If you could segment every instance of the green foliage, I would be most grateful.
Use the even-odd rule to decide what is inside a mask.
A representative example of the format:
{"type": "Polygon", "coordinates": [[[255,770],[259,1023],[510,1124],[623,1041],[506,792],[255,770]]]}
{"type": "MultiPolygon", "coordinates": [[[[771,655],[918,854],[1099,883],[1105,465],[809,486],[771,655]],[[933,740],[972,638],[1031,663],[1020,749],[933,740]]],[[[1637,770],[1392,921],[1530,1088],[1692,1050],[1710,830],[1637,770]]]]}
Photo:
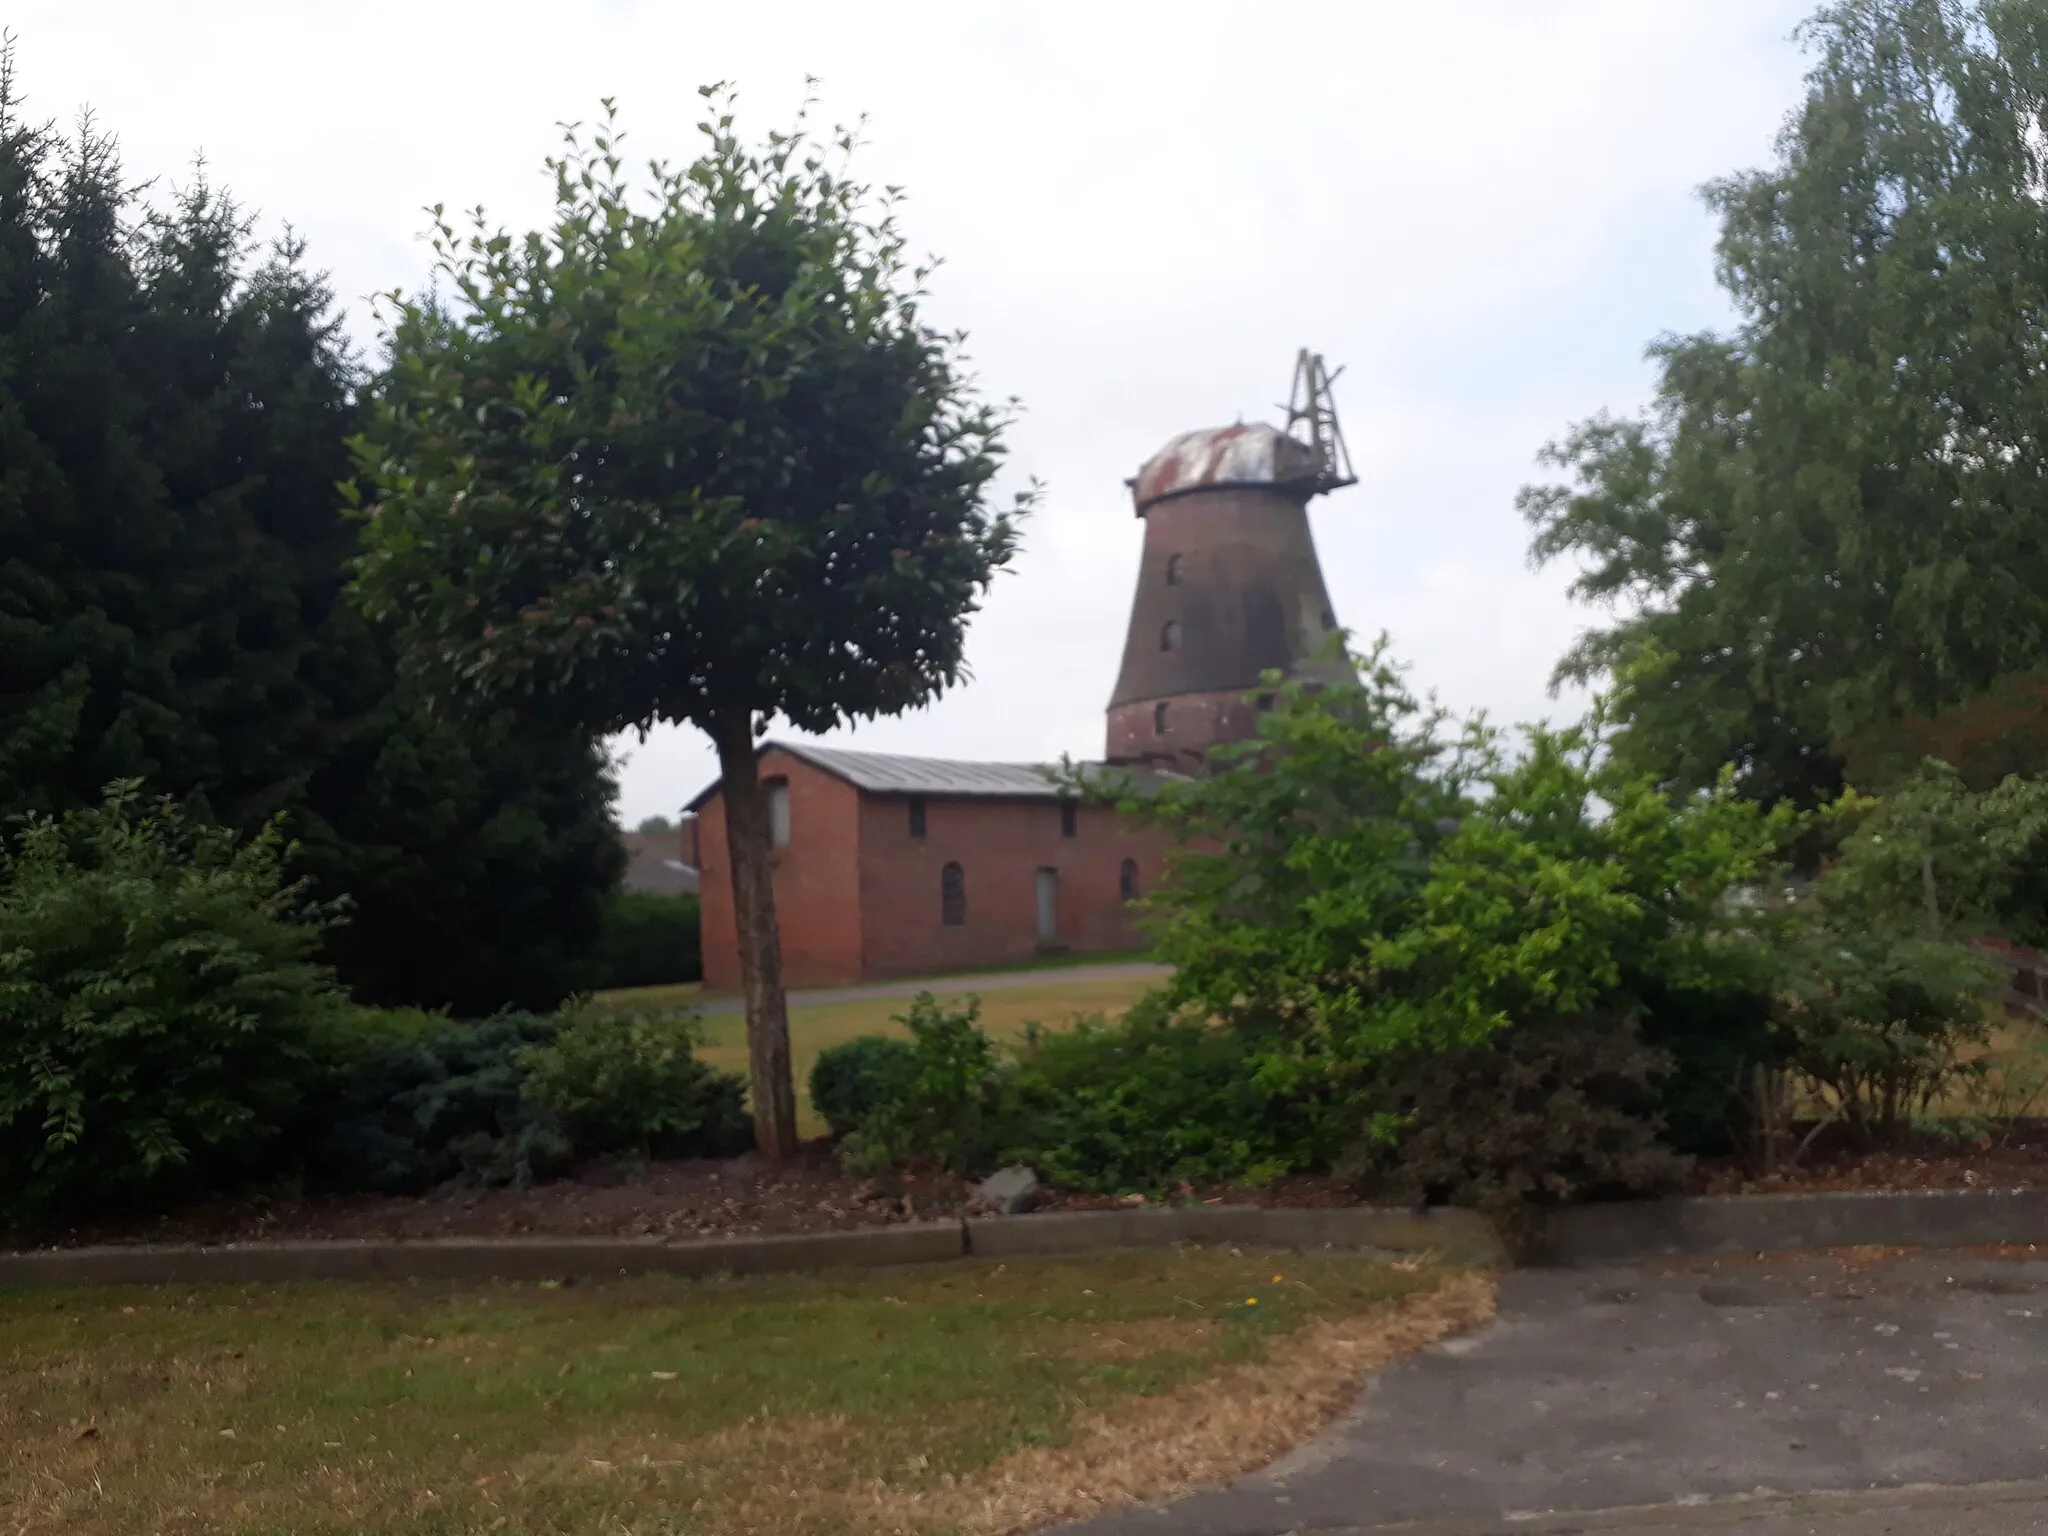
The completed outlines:
{"type": "Polygon", "coordinates": [[[414,1193],[462,1176],[481,1184],[526,1184],[567,1167],[574,1150],[564,1133],[525,1101],[523,1056],[530,1048],[552,1044],[561,1025],[554,1016],[510,1012],[481,1022],[450,1022],[421,1038],[392,1040],[361,1061],[328,1111],[309,1160],[315,1183],[329,1189],[414,1193]]]}
{"type": "Polygon", "coordinates": [[[2012,778],[1990,790],[1970,791],[1956,769],[1931,761],[1883,801],[1848,794],[1829,809],[1828,820],[1841,841],[1832,864],[1796,902],[1780,927],[1780,1018],[1794,1046],[1793,1065],[1823,1089],[1836,1115],[1867,1137],[1896,1136],[1960,1078],[1980,1070],[1971,1050],[1987,1038],[1998,966],[1966,942],[1987,934],[2037,933],[2038,912],[2022,899],[2048,829],[2048,782],[2012,778]]]}
{"type": "Polygon", "coordinates": [[[115,784],[99,808],[29,821],[14,854],[0,857],[0,1216],[28,1220],[82,1202],[141,1203],[220,1186],[258,1170],[318,1076],[315,1041],[347,1011],[346,999],[314,957],[329,914],[283,878],[284,845],[274,830],[243,842],[224,829],[191,823],[169,802],[145,806],[136,784],[115,784]]]}
{"type": "Polygon", "coordinates": [[[606,906],[599,958],[602,968],[597,985],[604,990],[696,982],[702,975],[699,897],[693,893],[670,895],[640,892],[620,892],[606,906]]]}
{"type": "Polygon", "coordinates": [[[1632,1018],[1595,1012],[1522,1021],[1486,1041],[1442,1050],[1402,1050],[1385,1059],[1375,1100],[1392,1132],[1362,1143],[1346,1160],[1351,1177],[1372,1194],[1415,1202],[1445,1200],[1477,1208],[1493,1218],[1509,1246],[1527,1257],[1539,1248],[1544,1212],[1585,1198],[1664,1192],[1681,1178],[1687,1165],[1661,1141],[1656,1078],[1670,1073],[1670,1059],[1642,1045],[1632,1018]]]}
{"type": "Polygon", "coordinates": [[[944,1003],[927,991],[916,996],[908,1013],[896,1017],[911,1033],[914,1070],[900,1094],[883,1101],[841,1144],[841,1159],[850,1170],[873,1172],[917,1158],[928,1158],[947,1170],[964,1173],[985,1169],[994,1154],[998,1096],[997,1060],[993,1043],[979,1027],[980,1001],[975,995],[944,1003]]]}
{"type": "Polygon", "coordinates": [[[613,1014],[586,1008],[570,1012],[552,1041],[529,1049],[519,1058],[526,1075],[523,1091],[527,1103],[558,1123],[580,1155],[635,1149],[646,1157],[718,1156],[742,1151],[752,1139],[743,1079],[711,1068],[693,1058],[695,1020],[686,1017],[613,1014]]]}
{"type": "Polygon", "coordinates": [[[1019,1054],[1017,1069],[1004,1078],[1000,1117],[1004,1142],[998,1162],[1024,1162],[1061,1187],[1110,1193],[1170,1190],[1183,1181],[1259,1183],[1283,1171],[1326,1165],[1348,1127],[1324,1105],[1302,1097],[1276,1098],[1254,1082],[1255,1044],[1245,1031],[1164,1017],[1156,1004],[1142,1003],[1118,1024],[1079,1020],[1072,1029],[1039,1033],[1019,1054]]]}
{"type": "Polygon", "coordinates": [[[1566,731],[1530,730],[1518,755],[1480,721],[1446,742],[1440,716],[1423,712],[1378,650],[1363,660],[1357,687],[1281,688],[1256,740],[1219,753],[1208,776],[1123,802],[1126,813],[1162,824],[1183,840],[1175,882],[1153,899],[1156,956],[1176,966],[1167,1003],[1252,1033],[1255,1081],[1272,1095],[1342,1094],[1364,1086],[1388,1052],[1473,1046],[1516,1021],[1601,1012],[1635,1014],[1648,987],[1717,991],[1755,985],[1765,956],[1728,905],[1730,890],[1764,876],[1794,823],[1789,811],[1765,814],[1723,785],[1680,798],[1622,770],[1604,753],[1600,722],[1566,731]]]}
{"type": "Polygon", "coordinates": [[[362,378],[327,286],[295,241],[260,247],[244,214],[200,177],[167,207],[151,206],[121,169],[112,140],[87,129],[74,141],[20,119],[9,56],[0,61],[0,490],[0,837],[19,813],[55,814],[96,804],[106,782],[133,777],[177,798],[195,816],[253,835],[281,813],[318,896],[352,898],[352,922],[328,932],[324,956],[363,1002],[449,1005],[475,1015],[509,1004],[548,1007],[591,981],[586,960],[623,859],[610,823],[611,778],[588,733],[535,733],[498,722],[450,724],[398,685],[392,640],[339,602],[357,537],[334,492],[349,472],[362,378]]]}
{"type": "Polygon", "coordinates": [[[884,1104],[896,1101],[909,1092],[919,1070],[916,1049],[910,1042],[886,1036],[863,1036],[824,1048],[814,1062],[809,1084],[809,1100],[835,1136],[844,1137],[856,1129],[884,1104]]]}
{"type": "Polygon", "coordinates": [[[817,145],[802,124],[756,151],[735,138],[729,97],[712,90],[702,158],[680,169],[656,163],[644,192],[628,178],[611,109],[587,141],[574,129],[557,161],[555,222],[524,237],[436,224],[437,267],[455,307],[395,299],[391,371],[375,390],[370,425],[355,447],[367,537],[357,584],[369,611],[404,627],[422,674],[447,693],[559,715],[600,733],[671,719],[718,727],[779,714],[804,731],[920,705],[959,677],[965,616],[1015,543],[1010,519],[987,512],[983,494],[999,463],[1002,416],[973,399],[952,338],[931,331],[918,312],[924,270],[907,265],[892,206],[846,172],[851,136],[817,145]]]}
{"type": "Polygon", "coordinates": [[[1804,31],[1817,60],[1772,166],[1713,183],[1706,198],[1721,220],[1717,273],[1738,317],[1731,333],[1664,338],[1651,349],[1661,377],[1645,417],[1582,422],[1545,455],[1569,479],[1523,493],[1538,559],[1570,556],[1582,567],[1573,591],[1621,611],[1562,662],[1565,677],[1615,676],[1621,758],[1664,784],[1703,789],[1731,762],[1744,794],[1816,807],[1840,791],[1843,746],[1904,716],[1935,716],[2043,669],[2048,628],[2048,451],[2036,426],[2048,408],[2048,220],[2038,106],[2048,88],[2041,10],[2033,0],[1849,0],[1825,7],[1804,31]]]}

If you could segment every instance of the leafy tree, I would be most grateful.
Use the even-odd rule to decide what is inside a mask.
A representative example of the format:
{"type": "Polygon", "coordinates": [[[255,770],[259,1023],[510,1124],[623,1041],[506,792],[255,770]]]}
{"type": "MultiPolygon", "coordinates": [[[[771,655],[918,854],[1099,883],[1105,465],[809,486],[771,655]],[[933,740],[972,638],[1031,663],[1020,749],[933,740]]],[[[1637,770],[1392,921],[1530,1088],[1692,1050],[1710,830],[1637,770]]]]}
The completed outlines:
{"type": "Polygon", "coordinates": [[[1651,349],[1660,381],[1644,416],[1585,421],[1544,454],[1569,479],[1523,492],[1536,560],[1577,559],[1574,594],[1617,610],[1560,664],[1561,677],[1615,676],[1622,759],[1668,784],[1704,788],[1730,762],[1745,794],[1817,806],[1840,790],[1845,751],[1904,717],[1938,717],[2048,665],[2048,445],[2038,427],[2048,407],[2048,150],[2041,127],[2048,86],[2048,9],[2037,0],[1848,0],[1822,8],[1802,33],[1816,57],[1804,103],[1784,128],[1774,165],[1710,184],[1705,197],[1721,221],[1716,273],[1739,318],[1730,333],[1661,338],[1651,349]]]}
{"type": "Polygon", "coordinates": [[[641,819],[635,830],[642,834],[665,834],[675,830],[674,825],[667,816],[655,815],[641,819]]]}
{"type": "Polygon", "coordinates": [[[365,999],[446,1004],[474,1013],[513,1003],[546,1007],[583,984],[604,901],[623,864],[609,817],[612,779],[590,736],[438,721],[398,680],[392,641],[339,602],[357,535],[335,498],[359,419],[359,370],[343,344],[330,292],[294,240],[262,251],[244,214],[200,179],[166,208],[150,206],[124,178],[112,143],[89,126],[71,140],[22,118],[9,54],[0,53],[0,837],[17,817],[96,806],[107,781],[138,777],[202,817],[251,835],[281,813],[322,896],[353,896],[352,922],[328,933],[329,956],[365,999]]]}
{"type": "Polygon", "coordinates": [[[1640,1024],[1644,1039],[1677,1060],[1677,1089],[1689,1092],[1695,1072],[1725,1073],[1714,1041],[1745,1008],[1754,1019],[1729,1039],[1761,1050],[1771,952],[1733,894],[1766,879],[1797,818],[1739,798],[1727,781],[1697,795],[1673,796],[1606,754],[1602,721],[1566,731],[1530,730],[1517,752],[1481,721],[1454,737],[1406,691],[1382,649],[1362,660],[1356,686],[1280,686],[1257,739],[1216,752],[1208,775],[1123,800],[1124,811],[1167,827],[1179,843],[1174,878],[1150,900],[1156,954],[1176,968],[1164,1001],[1246,1035],[1254,1083],[1291,1110],[1324,1157],[1351,1135],[1401,1063],[1480,1050],[1505,1031],[1589,1020],[1640,1024]]]}
{"type": "Polygon", "coordinates": [[[794,1150],[794,1097],[756,740],[775,715],[806,731],[922,705],[961,677],[965,618],[1014,545],[1012,518],[989,512],[986,493],[1000,457],[1002,416],[974,399],[954,338],[933,332],[918,309],[925,269],[907,264],[888,195],[878,202],[844,168],[851,137],[821,147],[803,125],[755,150],[736,138],[729,96],[713,88],[703,156],[680,170],[655,163],[644,200],[624,171],[612,109],[586,143],[573,129],[558,160],[554,223],[523,237],[438,223],[437,252],[448,305],[394,299],[393,361],[356,454],[367,532],[358,585],[368,613],[404,629],[420,679],[436,693],[607,733],[672,720],[704,728],[718,749],[746,993],[757,1139],[770,1156],[794,1150]]]}

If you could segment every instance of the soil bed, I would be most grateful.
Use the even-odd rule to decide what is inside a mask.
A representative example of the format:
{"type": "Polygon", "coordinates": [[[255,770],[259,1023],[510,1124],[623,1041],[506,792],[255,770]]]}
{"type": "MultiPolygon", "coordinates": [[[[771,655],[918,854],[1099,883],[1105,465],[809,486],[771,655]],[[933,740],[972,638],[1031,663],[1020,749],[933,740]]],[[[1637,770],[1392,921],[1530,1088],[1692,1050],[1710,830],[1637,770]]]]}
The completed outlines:
{"type": "Polygon", "coordinates": [[[1793,1193],[2031,1187],[2048,1185],[2048,1125],[2032,1123],[1983,1143],[1927,1135],[1900,1147],[1868,1150],[1841,1144],[1812,1151],[1798,1167],[1755,1178],[1728,1159],[1703,1159],[1686,1191],[1694,1194],[1793,1193]]]}
{"type": "MultiPolygon", "coordinates": [[[[826,1142],[806,1143],[798,1160],[774,1170],[750,1156],[729,1160],[591,1164],[574,1175],[528,1189],[449,1189],[422,1196],[262,1197],[192,1206],[166,1216],[134,1221],[110,1220],[39,1233],[0,1233],[0,1248],[141,1243],[221,1243],[276,1239],[418,1239],[539,1235],[684,1239],[845,1230],[956,1216],[968,1212],[972,1186],[954,1177],[926,1172],[879,1180],[850,1178],[840,1170],[826,1142]]],[[[1728,1160],[1703,1160],[1686,1189],[1693,1194],[1789,1193],[1859,1190],[1919,1190],[2048,1186],[2048,1127],[2035,1124],[1990,1147],[1936,1139],[1890,1150],[1823,1149],[1792,1170],[1756,1179],[1728,1160]]],[[[1292,1175],[1260,1188],[1184,1184],[1167,1203],[1245,1204],[1282,1208],[1329,1208],[1363,1204],[1350,1189],[1324,1176],[1292,1175]]],[[[1111,1209],[1145,1204],[1144,1199],[1054,1191],[1041,1200],[1039,1210],[1111,1209]]]]}

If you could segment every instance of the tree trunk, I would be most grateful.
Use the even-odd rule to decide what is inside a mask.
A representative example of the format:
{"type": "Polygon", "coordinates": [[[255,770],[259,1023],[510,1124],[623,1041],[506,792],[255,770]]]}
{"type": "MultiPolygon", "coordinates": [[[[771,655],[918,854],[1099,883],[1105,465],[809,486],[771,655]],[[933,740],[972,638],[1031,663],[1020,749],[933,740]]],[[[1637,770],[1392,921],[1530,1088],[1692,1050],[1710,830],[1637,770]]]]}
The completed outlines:
{"type": "Polygon", "coordinates": [[[767,803],[758,774],[751,712],[721,723],[714,737],[719,757],[728,854],[730,861],[740,967],[745,1000],[751,1088],[757,1147],[763,1156],[776,1162],[794,1156],[797,1144],[792,1060],[771,874],[771,833],[767,803]]]}

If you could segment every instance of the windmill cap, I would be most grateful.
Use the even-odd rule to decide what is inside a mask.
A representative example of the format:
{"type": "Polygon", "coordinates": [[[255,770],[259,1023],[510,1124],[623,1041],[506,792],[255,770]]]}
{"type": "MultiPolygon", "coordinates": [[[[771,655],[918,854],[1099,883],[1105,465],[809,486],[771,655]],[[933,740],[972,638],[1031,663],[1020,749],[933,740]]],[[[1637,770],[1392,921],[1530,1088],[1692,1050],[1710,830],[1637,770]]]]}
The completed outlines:
{"type": "Polygon", "coordinates": [[[1264,486],[1300,489],[1305,497],[1319,489],[1321,465],[1314,448],[1265,423],[1241,424],[1193,431],[1177,435],[1146,463],[1131,483],[1137,512],[1141,517],[1152,504],[1177,496],[1225,486],[1264,486]]]}

